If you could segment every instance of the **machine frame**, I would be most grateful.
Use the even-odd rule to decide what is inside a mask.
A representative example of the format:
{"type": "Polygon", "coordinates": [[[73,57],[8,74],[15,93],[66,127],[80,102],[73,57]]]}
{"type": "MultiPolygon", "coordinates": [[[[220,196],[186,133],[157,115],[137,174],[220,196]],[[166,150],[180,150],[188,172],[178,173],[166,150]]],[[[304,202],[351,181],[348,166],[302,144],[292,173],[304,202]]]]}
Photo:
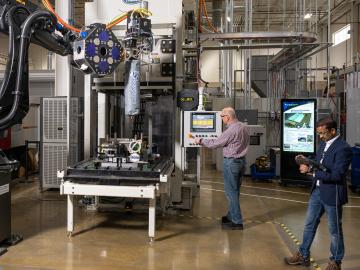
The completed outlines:
{"type": "Polygon", "coordinates": [[[161,168],[153,169],[155,170],[151,177],[138,177],[114,176],[110,175],[106,176],[100,175],[94,176],[94,172],[84,169],[78,170],[75,168],[57,172],[58,176],[61,180],[60,191],[60,195],[67,195],[67,229],[69,238],[73,235],[74,227],[74,196],[78,195],[87,196],[119,197],[132,198],[141,198],[149,199],[149,221],[148,230],[149,242],[153,242],[155,237],[156,207],[156,197],[163,193],[170,193],[170,179],[174,169],[174,163],[170,161],[165,162],[161,168]],[[137,181],[142,184],[136,185],[134,181],[137,181]],[[86,173],[87,170],[90,174],[86,173]]]}

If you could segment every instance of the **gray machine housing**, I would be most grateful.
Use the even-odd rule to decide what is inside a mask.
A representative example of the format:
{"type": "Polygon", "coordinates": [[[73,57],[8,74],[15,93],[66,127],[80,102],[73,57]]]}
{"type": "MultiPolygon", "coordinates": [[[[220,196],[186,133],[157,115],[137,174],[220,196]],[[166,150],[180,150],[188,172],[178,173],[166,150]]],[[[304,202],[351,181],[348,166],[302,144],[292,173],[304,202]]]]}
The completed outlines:
{"type": "Polygon", "coordinates": [[[71,122],[70,137],[69,159],[68,161],[67,139],[68,134],[67,127],[67,97],[49,97],[41,99],[41,148],[40,173],[41,189],[59,188],[60,184],[60,181],[57,177],[57,171],[66,168],[67,165],[74,164],[80,160],[80,146],[79,142],[80,122],[79,118],[80,112],[80,99],[75,97],[71,98],[71,103],[70,110],[71,114],[70,124],[71,122]]]}

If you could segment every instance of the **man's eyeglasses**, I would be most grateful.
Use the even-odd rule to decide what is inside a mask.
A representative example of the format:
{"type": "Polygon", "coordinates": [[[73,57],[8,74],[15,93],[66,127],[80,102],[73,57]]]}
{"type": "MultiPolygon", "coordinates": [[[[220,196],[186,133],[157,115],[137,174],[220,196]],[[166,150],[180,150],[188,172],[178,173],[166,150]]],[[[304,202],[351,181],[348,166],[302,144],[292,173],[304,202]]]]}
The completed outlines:
{"type": "Polygon", "coordinates": [[[321,132],[317,132],[315,133],[319,136],[322,136],[329,133],[331,131],[327,130],[325,131],[321,132]]]}
{"type": "Polygon", "coordinates": [[[221,118],[229,115],[223,114],[225,115],[220,115],[221,118]]]}

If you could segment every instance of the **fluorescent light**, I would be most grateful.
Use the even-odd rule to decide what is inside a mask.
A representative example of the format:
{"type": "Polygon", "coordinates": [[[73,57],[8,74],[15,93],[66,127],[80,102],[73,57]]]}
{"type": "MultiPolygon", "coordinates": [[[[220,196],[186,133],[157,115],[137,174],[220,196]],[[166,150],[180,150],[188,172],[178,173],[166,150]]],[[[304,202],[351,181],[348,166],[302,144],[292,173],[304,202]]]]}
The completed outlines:
{"type": "Polygon", "coordinates": [[[228,15],[227,18],[226,18],[228,22],[231,22],[231,19],[228,15]]]}
{"type": "Polygon", "coordinates": [[[304,15],[304,19],[310,19],[312,17],[312,13],[308,13],[304,15]]]}

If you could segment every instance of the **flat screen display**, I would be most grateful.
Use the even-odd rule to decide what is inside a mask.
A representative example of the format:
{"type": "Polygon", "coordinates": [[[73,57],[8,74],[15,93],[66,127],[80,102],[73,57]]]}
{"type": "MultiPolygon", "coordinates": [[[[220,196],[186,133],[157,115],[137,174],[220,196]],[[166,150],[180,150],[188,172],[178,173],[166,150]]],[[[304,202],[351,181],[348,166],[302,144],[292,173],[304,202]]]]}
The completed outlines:
{"type": "Polygon", "coordinates": [[[214,113],[192,113],[191,116],[191,131],[194,132],[215,132],[216,130],[216,114],[214,113]]]}
{"type": "Polygon", "coordinates": [[[283,151],[288,152],[296,152],[313,153],[315,148],[315,107],[315,100],[282,100],[282,114],[283,134],[282,143],[283,151]]]}

